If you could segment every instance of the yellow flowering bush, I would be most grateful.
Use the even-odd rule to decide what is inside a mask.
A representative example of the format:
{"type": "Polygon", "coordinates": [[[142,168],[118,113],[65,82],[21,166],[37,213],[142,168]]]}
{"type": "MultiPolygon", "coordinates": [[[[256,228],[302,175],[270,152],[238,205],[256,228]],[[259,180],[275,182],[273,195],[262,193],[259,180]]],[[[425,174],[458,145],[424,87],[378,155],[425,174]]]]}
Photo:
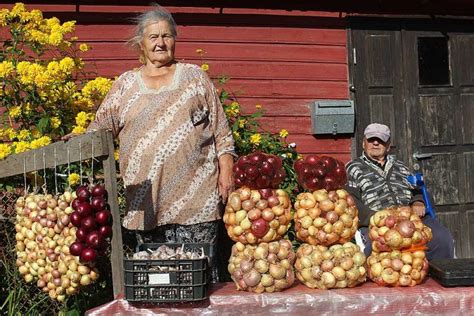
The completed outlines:
{"type": "Polygon", "coordinates": [[[96,109],[111,87],[112,81],[106,78],[87,79],[83,73],[84,63],[80,57],[91,48],[87,44],[81,43],[73,36],[75,21],[60,22],[56,17],[44,18],[42,12],[38,10],[28,11],[22,3],[18,3],[10,10],[0,9],[0,27],[2,31],[7,31],[10,35],[0,48],[0,108],[5,109],[0,117],[0,159],[7,157],[8,155],[42,147],[71,132],[83,133],[90,121],[94,119],[96,109]]]}

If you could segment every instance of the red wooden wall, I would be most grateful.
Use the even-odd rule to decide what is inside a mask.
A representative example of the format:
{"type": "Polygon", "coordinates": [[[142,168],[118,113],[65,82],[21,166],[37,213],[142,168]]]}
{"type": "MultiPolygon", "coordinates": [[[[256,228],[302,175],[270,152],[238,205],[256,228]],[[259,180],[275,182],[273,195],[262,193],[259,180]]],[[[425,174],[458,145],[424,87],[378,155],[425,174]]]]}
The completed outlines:
{"type": "MultiPolygon", "coordinates": [[[[312,135],[309,104],[319,99],[349,99],[348,89],[347,40],[345,18],[339,13],[253,9],[223,9],[183,7],[167,7],[177,20],[179,34],[176,53],[179,60],[200,64],[201,60],[195,51],[200,48],[206,51],[204,59],[210,66],[209,74],[214,77],[225,75],[231,78],[228,85],[238,96],[239,102],[246,112],[254,110],[257,103],[267,110],[263,122],[270,130],[277,132],[283,127],[290,132],[289,141],[297,143],[297,150],[302,153],[329,154],[344,161],[350,160],[351,138],[317,138],[312,135]]],[[[136,53],[124,44],[132,34],[133,26],[129,19],[148,7],[109,6],[31,5],[26,8],[40,8],[47,15],[53,15],[63,20],[77,20],[77,36],[92,47],[85,60],[89,68],[97,71],[99,75],[112,77],[139,65],[136,53]]],[[[0,5],[4,8],[12,5],[0,5]]]]}

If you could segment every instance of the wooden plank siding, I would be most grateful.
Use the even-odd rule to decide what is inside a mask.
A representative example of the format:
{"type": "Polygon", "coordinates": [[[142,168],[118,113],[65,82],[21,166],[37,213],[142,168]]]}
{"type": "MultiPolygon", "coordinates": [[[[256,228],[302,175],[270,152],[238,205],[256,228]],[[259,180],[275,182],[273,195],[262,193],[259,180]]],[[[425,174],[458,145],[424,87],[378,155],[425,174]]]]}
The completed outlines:
{"type": "MultiPolygon", "coordinates": [[[[339,13],[308,11],[291,11],[263,9],[226,9],[182,7],[167,7],[173,14],[178,25],[177,60],[199,64],[204,61],[210,65],[209,74],[213,77],[224,75],[231,78],[226,87],[236,94],[244,112],[254,111],[256,104],[261,104],[266,111],[262,123],[275,133],[283,127],[290,132],[289,141],[297,143],[297,150],[302,153],[330,154],[347,162],[351,157],[351,143],[349,135],[342,139],[316,137],[312,135],[309,105],[318,99],[348,99],[347,39],[345,17],[339,13]],[[203,60],[195,53],[198,47],[206,51],[203,60]]],[[[141,12],[148,7],[130,6],[112,6],[30,5],[26,8],[41,8],[46,16],[56,16],[63,21],[70,19],[77,20],[76,34],[81,41],[90,45],[93,49],[85,54],[86,70],[93,71],[102,76],[113,77],[127,70],[139,66],[137,54],[125,44],[133,33],[133,24],[129,21],[134,15],[129,12],[141,12]]]]}

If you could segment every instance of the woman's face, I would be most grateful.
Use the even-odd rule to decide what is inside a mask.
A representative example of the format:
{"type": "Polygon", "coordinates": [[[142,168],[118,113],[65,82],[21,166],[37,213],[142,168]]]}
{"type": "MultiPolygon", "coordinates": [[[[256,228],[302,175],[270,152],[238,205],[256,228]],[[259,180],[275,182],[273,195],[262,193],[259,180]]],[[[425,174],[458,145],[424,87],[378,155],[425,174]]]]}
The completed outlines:
{"type": "Polygon", "coordinates": [[[175,38],[171,30],[172,30],[168,22],[164,21],[149,23],[145,28],[144,31],[143,39],[140,44],[140,47],[145,58],[146,64],[150,63],[156,65],[165,65],[174,60],[175,38]]]}

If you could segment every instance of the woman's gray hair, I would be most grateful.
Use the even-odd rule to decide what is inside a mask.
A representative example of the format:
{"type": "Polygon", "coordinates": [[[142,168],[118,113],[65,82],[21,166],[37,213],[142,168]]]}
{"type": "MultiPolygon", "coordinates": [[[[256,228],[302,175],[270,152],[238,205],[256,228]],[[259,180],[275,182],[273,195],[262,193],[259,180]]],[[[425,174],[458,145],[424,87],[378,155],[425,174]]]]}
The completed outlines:
{"type": "Polygon", "coordinates": [[[131,46],[135,47],[139,47],[140,42],[143,40],[144,32],[144,28],[151,23],[165,21],[169,24],[172,34],[176,39],[177,35],[177,26],[172,16],[166,9],[161,6],[157,4],[153,4],[154,9],[141,14],[134,19],[136,26],[135,30],[135,34],[128,42],[131,46]]]}

